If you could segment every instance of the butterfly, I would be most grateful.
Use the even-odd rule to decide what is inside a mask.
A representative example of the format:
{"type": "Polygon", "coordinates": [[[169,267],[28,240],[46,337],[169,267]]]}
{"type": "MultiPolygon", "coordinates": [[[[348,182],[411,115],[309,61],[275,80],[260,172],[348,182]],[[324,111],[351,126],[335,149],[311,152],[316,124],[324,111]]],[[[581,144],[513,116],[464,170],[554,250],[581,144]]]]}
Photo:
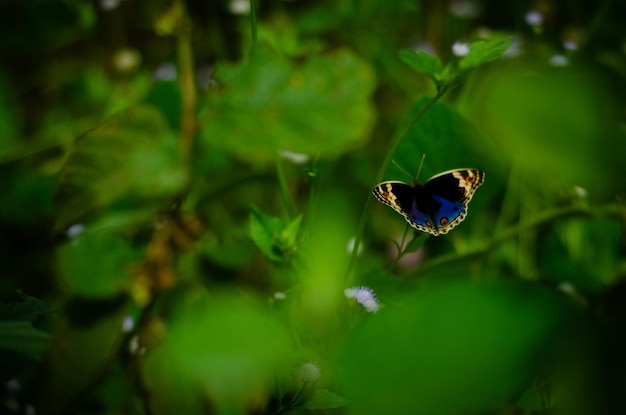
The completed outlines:
{"type": "Polygon", "coordinates": [[[482,171],[474,169],[456,169],[437,174],[423,184],[415,180],[412,186],[398,181],[386,181],[376,185],[373,191],[374,196],[382,203],[391,207],[403,216],[412,227],[418,230],[435,236],[446,233],[460,223],[465,217],[467,213],[467,206],[477,188],[483,184],[485,175],[482,171]]]}

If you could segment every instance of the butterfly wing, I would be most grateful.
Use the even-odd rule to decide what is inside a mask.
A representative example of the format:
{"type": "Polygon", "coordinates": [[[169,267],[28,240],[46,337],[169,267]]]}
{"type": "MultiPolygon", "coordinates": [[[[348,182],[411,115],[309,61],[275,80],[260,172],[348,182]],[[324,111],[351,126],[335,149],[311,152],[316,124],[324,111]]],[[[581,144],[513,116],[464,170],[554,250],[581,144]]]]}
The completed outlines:
{"type": "Polygon", "coordinates": [[[434,222],[418,206],[416,198],[417,194],[415,188],[402,182],[394,181],[387,181],[379,184],[373,189],[373,193],[377,200],[386,205],[390,206],[404,217],[411,226],[420,231],[437,235],[436,230],[432,224],[434,222]]]}
{"type": "Polygon", "coordinates": [[[433,220],[436,227],[436,234],[444,234],[457,225],[464,219],[467,213],[467,206],[475,191],[484,181],[484,172],[474,169],[457,169],[441,173],[428,180],[423,186],[426,191],[438,205],[438,208],[432,212],[433,220]]]}

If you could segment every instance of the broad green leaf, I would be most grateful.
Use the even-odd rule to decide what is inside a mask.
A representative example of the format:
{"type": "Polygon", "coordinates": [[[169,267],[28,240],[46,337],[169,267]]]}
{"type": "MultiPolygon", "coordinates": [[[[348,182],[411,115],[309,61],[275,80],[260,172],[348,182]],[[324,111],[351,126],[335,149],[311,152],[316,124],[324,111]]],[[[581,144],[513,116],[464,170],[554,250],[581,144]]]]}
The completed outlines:
{"type": "Polygon", "coordinates": [[[439,58],[435,55],[431,55],[423,51],[413,51],[404,49],[400,51],[399,54],[400,59],[414,70],[418,72],[423,73],[430,77],[434,81],[436,80],[438,75],[442,72],[443,68],[439,58]]]}
{"type": "Polygon", "coordinates": [[[89,213],[108,206],[123,199],[145,201],[171,197],[181,190],[186,182],[187,174],[182,161],[177,138],[169,128],[162,114],[152,107],[137,107],[122,112],[78,139],[59,177],[58,199],[60,206],[58,222],[61,228],[65,227],[89,213]]]}
{"type": "Polygon", "coordinates": [[[512,37],[503,37],[501,38],[495,38],[487,40],[481,40],[474,42],[471,44],[469,53],[460,61],[459,68],[462,70],[473,68],[498,58],[508,49],[512,42],[512,37]]]}
{"type": "MultiPolygon", "coordinates": [[[[479,133],[476,127],[444,104],[437,103],[433,106],[411,130],[400,146],[394,157],[394,161],[411,174],[416,174],[419,169],[423,154],[425,157],[419,179],[423,181],[436,174],[449,169],[471,167],[485,170],[483,150],[475,144],[479,133]]],[[[392,165],[385,176],[387,179],[407,180],[406,174],[392,165]]],[[[430,98],[424,98],[415,104],[407,118],[407,124],[426,105],[430,98]]]]}
{"type": "Polygon", "coordinates": [[[569,284],[576,287],[584,292],[599,292],[616,283],[620,277],[620,266],[621,260],[620,253],[622,236],[618,219],[600,218],[580,218],[575,221],[566,221],[554,225],[556,233],[545,237],[537,250],[539,254],[537,261],[541,274],[547,276],[558,284],[569,284]]]}
{"type": "Polygon", "coordinates": [[[155,414],[183,413],[188,414],[203,413],[202,408],[209,402],[215,413],[226,414],[248,413],[252,405],[266,405],[270,397],[275,374],[288,369],[292,363],[292,340],[286,329],[267,312],[264,305],[229,295],[216,295],[207,302],[191,307],[183,305],[168,330],[166,342],[147,356],[142,367],[155,414]]]}
{"type": "Polygon", "coordinates": [[[278,151],[285,150],[308,154],[319,154],[323,157],[335,157],[364,143],[368,136],[374,120],[374,112],[369,98],[375,85],[372,68],[351,52],[345,50],[326,55],[312,55],[304,63],[296,64],[278,56],[266,47],[259,45],[250,61],[221,66],[216,69],[216,77],[223,85],[223,89],[211,91],[207,96],[205,109],[199,114],[202,125],[200,139],[211,145],[221,148],[242,159],[252,161],[269,161],[274,159],[278,151]]]}
{"type": "Polygon", "coordinates": [[[69,241],[59,249],[58,256],[60,271],[64,280],[69,286],[72,293],[87,296],[96,297],[113,296],[126,291],[130,284],[130,274],[134,265],[139,261],[139,255],[125,239],[102,232],[92,232],[88,231],[69,241]]]}
{"type": "Polygon", "coordinates": [[[302,214],[290,222],[285,221],[279,218],[269,216],[262,213],[255,206],[250,206],[250,235],[255,243],[268,259],[277,262],[281,262],[288,258],[289,255],[295,251],[297,238],[300,224],[302,219],[302,214]]]}
{"type": "Polygon", "coordinates": [[[530,287],[501,282],[483,283],[447,278],[397,300],[396,307],[390,307],[370,318],[350,336],[341,357],[340,370],[351,412],[361,414],[399,413],[450,414],[491,412],[495,409],[512,404],[527,387],[530,380],[540,372],[537,362],[557,351],[553,339],[559,339],[559,344],[566,344],[567,333],[558,331],[571,312],[569,306],[560,296],[540,287],[530,287]]]}
{"type": "Polygon", "coordinates": [[[52,336],[47,354],[46,367],[46,374],[38,385],[39,407],[45,407],[48,413],[66,413],[69,406],[84,397],[87,385],[96,386],[99,382],[93,383],[95,379],[101,380],[101,376],[106,375],[111,368],[111,358],[117,355],[119,347],[123,344],[122,321],[128,311],[128,307],[118,307],[115,311],[84,328],[79,329],[72,326],[66,317],[59,321],[52,336]]]}
{"type": "Polygon", "coordinates": [[[49,311],[47,304],[43,301],[33,297],[18,293],[19,298],[18,300],[5,303],[0,303],[0,321],[19,321],[32,322],[44,313],[49,311]]]}
{"type": "Polygon", "coordinates": [[[13,352],[34,360],[38,360],[42,355],[48,343],[49,338],[48,334],[33,327],[30,322],[22,321],[0,321],[0,350],[13,352]]]}
{"type": "Polygon", "coordinates": [[[346,399],[326,389],[316,388],[313,393],[312,397],[304,403],[301,407],[304,409],[311,410],[330,409],[337,408],[345,406],[347,402],[346,399]]]}
{"type": "Polygon", "coordinates": [[[539,187],[545,195],[555,197],[565,189],[577,186],[588,191],[591,196],[603,196],[612,197],[624,189],[622,182],[614,178],[626,175],[626,163],[622,160],[626,150],[626,143],[621,117],[614,111],[605,110],[612,105],[616,105],[610,84],[598,74],[576,66],[561,68],[552,68],[544,64],[519,61],[512,65],[502,65],[475,78],[467,94],[466,111],[469,117],[479,122],[483,135],[477,136],[476,147],[482,149],[492,159],[504,164],[519,166],[529,183],[539,187]]]}

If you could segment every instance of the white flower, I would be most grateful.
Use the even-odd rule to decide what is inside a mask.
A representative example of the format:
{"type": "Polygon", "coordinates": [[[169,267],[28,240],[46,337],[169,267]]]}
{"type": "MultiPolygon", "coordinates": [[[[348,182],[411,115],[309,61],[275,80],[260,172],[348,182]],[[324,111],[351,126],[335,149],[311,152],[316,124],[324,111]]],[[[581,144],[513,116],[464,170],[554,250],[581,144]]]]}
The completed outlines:
{"type": "Polygon", "coordinates": [[[300,381],[305,382],[314,382],[319,379],[321,372],[320,368],[316,364],[312,362],[308,362],[300,366],[298,370],[297,375],[300,381]]]}
{"type": "Polygon", "coordinates": [[[80,224],[73,224],[75,225],[71,225],[66,231],[66,235],[70,238],[73,238],[77,236],[85,230],[85,229],[84,225],[80,224]]]}
{"type": "Polygon", "coordinates": [[[525,18],[527,23],[532,26],[538,26],[542,24],[544,19],[543,14],[540,12],[536,10],[532,10],[527,12],[525,18]]]}
{"type": "Polygon", "coordinates": [[[353,298],[359,303],[369,312],[377,312],[379,307],[379,303],[375,296],[374,291],[367,287],[353,287],[351,288],[346,288],[344,291],[345,296],[348,298],[353,298]]]}
{"type": "Polygon", "coordinates": [[[233,14],[238,15],[246,15],[250,13],[250,1],[248,0],[231,0],[228,7],[229,7],[229,11],[233,14]]]}
{"type": "Polygon", "coordinates": [[[565,49],[573,51],[578,49],[579,47],[579,43],[574,40],[565,40],[563,43],[563,45],[565,49]]]}
{"type": "Polygon", "coordinates": [[[128,315],[124,317],[122,324],[122,332],[127,333],[133,330],[135,326],[135,321],[133,317],[129,315],[128,315]]]}
{"type": "Polygon", "coordinates": [[[274,299],[279,300],[285,300],[286,298],[286,294],[284,292],[280,292],[278,291],[274,293],[274,299]]]}
{"type": "Polygon", "coordinates": [[[452,46],[452,50],[455,56],[460,56],[458,57],[466,56],[470,51],[470,45],[467,43],[456,41],[452,46]]]}

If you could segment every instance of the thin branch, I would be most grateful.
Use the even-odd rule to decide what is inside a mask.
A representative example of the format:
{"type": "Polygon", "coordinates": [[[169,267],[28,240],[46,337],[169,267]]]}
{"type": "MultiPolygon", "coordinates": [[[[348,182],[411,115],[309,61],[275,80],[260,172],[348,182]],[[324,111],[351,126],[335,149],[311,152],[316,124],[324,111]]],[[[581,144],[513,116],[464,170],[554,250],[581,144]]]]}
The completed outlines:
{"type": "Polygon", "coordinates": [[[407,277],[416,277],[423,273],[439,267],[458,262],[485,255],[500,245],[507,240],[517,236],[525,231],[536,228],[561,218],[577,215],[584,215],[603,216],[607,215],[618,216],[622,214],[622,207],[614,204],[600,208],[592,209],[582,206],[573,206],[555,209],[546,212],[524,223],[518,223],[512,226],[493,238],[487,243],[481,246],[462,253],[454,253],[440,256],[427,262],[412,272],[407,274],[407,277]]]}
{"type": "Polygon", "coordinates": [[[180,19],[177,40],[179,76],[182,103],[181,126],[181,147],[185,158],[189,155],[196,132],[197,126],[196,114],[197,100],[197,95],[195,79],[194,62],[191,36],[192,26],[185,6],[183,1],[181,1],[182,15],[180,19]]]}

